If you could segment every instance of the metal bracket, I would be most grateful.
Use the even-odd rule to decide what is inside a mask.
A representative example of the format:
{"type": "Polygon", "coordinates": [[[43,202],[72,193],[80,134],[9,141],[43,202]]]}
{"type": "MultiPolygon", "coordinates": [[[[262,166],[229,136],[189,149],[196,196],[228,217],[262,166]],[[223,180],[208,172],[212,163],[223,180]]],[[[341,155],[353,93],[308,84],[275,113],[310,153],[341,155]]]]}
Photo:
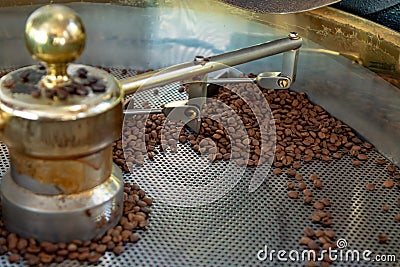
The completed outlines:
{"type": "Polygon", "coordinates": [[[263,88],[268,89],[288,89],[295,80],[296,78],[298,59],[299,49],[288,51],[283,53],[282,72],[266,72],[260,73],[257,77],[252,79],[246,78],[241,78],[244,76],[224,77],[221,75],[217,78],[207,80],[208,83],[220,84],[233,83],[247,83],[251,82],[256,84],[263,88]]]}

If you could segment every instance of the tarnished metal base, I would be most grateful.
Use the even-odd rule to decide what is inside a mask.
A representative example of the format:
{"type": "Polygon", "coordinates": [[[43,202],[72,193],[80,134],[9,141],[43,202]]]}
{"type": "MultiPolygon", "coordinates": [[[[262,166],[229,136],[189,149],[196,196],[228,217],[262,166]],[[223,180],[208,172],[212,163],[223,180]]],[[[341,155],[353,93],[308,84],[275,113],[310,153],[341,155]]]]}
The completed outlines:
{"type": "Polygon", "coordinates": [[[35,193],[24,188],[18,185],[11,176],[8,171],[2,179],[1,188],[2,206],[3,220],[8,230],[14,232],[23,237],[33,237],[41,241],[60,242],[68,242],[75,239],[84,240],[89,240],[106,231],[117,224],[122,214],[123,206],[123,183],[122,174],[118,167],[113,166],[112,175],[101,184],[89,190],[77,194],[61,195],[44,195],[35,193]]]}

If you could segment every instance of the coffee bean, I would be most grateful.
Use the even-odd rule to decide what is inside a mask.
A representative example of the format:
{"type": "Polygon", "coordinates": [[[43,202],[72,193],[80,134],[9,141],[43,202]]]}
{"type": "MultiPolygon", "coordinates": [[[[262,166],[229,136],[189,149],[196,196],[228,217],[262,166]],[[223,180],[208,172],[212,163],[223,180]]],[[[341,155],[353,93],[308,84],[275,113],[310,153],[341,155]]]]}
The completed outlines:
{"type": "Polygon", "coordinates": [[[313,192],[309,189],[305,189],[303,192],[304,197],[305,196],[312,197],[313,196],[313,192]]]}
{"type": "Polygon", "coordinates": [[[62,250],[58,250],[56,254],[60,256],[67,256],[69,252],[69,251],[65,249],[60,249],[62,250]]]}
{"type": "Polygon", "coordinates": [[[307,237],[302,237],[300,240],[300,244],[303,245],[307,245],[313,240],[311,238],[307,237]]]}
{"type": "Polygon", "coordinates": [[[28,243],[27,239],[23,238],[20,238],[17,243],[17,244],[16,248],[20,251],[25,249],[28,245],[28,243]]]}
{"type": "Polygon", "coordinates": [[[298,173],[296,173],[295,178],[297,181],[302,181],[303,179],[303,175],[302,175],[298,173]]]}
{"type": "Polygon", "coordinates": [[[40,260],[40,258],[34,255],[30,255],[26,260],[27,260],[27,264],[31,266],[37,266],[39,264],[40,260]]]}
{"type": "Polygon", "coordinates": [[[342,154],[338,152],[334,152],[336,153],[333,153],[332,157],[336,159],[341,159],[342,158],[342,154]]]}
{"type": "Polygon", "coordinates": [[[337,247],[335,243],[325,243],[324,245],[323,243],[322,249],[328,251],[330,249],[332,250],[336,248],[337,247]]]}
{"type": "Polygon", "coordinates": [[[306,261],[304,266],[307,267],[318,267],[318,262],[310,260],[308,260],[306,261]]]}
{"type": "Polygon", "coordinates": [[[77,87],[75,91],[77,95],[82,96],[87,96],[89,94],[89,90],[84,86],[80,86],[78,87],[77,87]]]}
{"type": "Polygon", "coordinates": [[[282,174],[282,170],[279,168],[277,168],[273,170],[274,175],[278,175],[282,174]]]}
{"type": "Polygon", "coordinates": [[[391,209],[390,208],[389,206],[385,204],[385,205],[382,206],[382,210],[386,212],[387,212],[391,209]]]}
{"type": "Polygon", "coordinates": [[[312,174],[309,176],[309,180],[312,181],[314,181],[319,179],[318,175],[314,174],[312,174]]]}
{"type": "Polygon", "coordinates": [[[99,253],[93,253],[89,255],[87,259],[89,261],[87,262],[94,263],[95,263],[99,261],[99,259],[103,256],[99,253]]]}
{"type": "Polygon", "coordinates": [[[357,158],[362,161],[367,161],[368,160],[368,156],[364,154],[358,154],[357,158]]]}
{"type": "Polygon", "coordinates": [[[289,191],[288,192],[288,196],[293,199],[298,199],[298,192],[291,190],[289,191]]]}
{"type": "Polygon", "coordinates": [[[315,231],[315,235],[317,238],[321,237],[325,235],[325,232],[322,230],[319,229],[315,231]]]}
{"type": "MultiPolygon", "coordinates": [[[[326,254],[325,254],[323,258],[323,262],[321,262],[321,266],[319,267],[326,267],[330,266],[330,263],[333,263],[332,255],[326,254]],[[326,263],[328,265],[322,265],[322,263],[326,263]]],[[[326,243],[329,245],[332,245],[328,243],[326,243]]],[[[328,249],[329,251],[329,248],[328,249]]]]}
{"type": "Polygon", "coordinates": [[[89,240],[87,241],[90,243],[85,246],[84,244],[83,247],[79,247],[78,250],[78,252],[83,253],[81,252],[86,252],[90,251],[90,248],[89,248],[91,241],[89,240]]]}
{"type": "Polygon", "coordinates": [[[113,250],[114,246],[115,248],[115,243],[113,241],[109,241],[107,244],[107,250],[113,250]]]}
{"type": "Polygon", "coordinates": [[[11,263],[18,263],[20,260],[20,255],[15,253],[13,253],[8,256],[8,261],[11,263]]]}
{"type": "Polygon", "coordinates": [[[77,250],[78,248],[76,244],[72,243],[70,243],[67,247],[68,251],[73,252],[77,250]]]}
{"type": "Polygon", "coordinates": [[[295,170],[297,170],[301,168],[301,162],[297,161],[299,162],[294,162],[292,166],[295,170]]]}
{"type": "Polygon", "coordinates": [[[113,252],[117,255],[123,254],[121,253],[124,251],[124,247],[122,246],[116,246],[113,250],[113,252]]]}
{"type": "Polygon", "coordinates": [[[99,253],[103,253],[107,250],[107,246],[103,244],[99,244],[96,248],[95,251],[99,253]]]}
{"type": "Polygon", "coordinates": [[[33,245],[31,245],[27,248],[27,252],[35,254],[40,252],[41,250],[41,248],[37,246],[33,245]]]}
{"type": "Polygon", "coordinates": [[[142,207],[146,207],[147,205],[147,203],[141,200],[140,199],[137,203],[137,206],[142,207]]]}
{"type": "Polygon", "coordinates": [[[326,155],[323,155],[321,158],[322,160],[328,162],[326,161],[330,161],[330,157],[326,155]]]}
{"type": "Polygon", "coordinates": [[[313,237],[315,234],[314,230],[310,228],[306,228],[305,227],[304,232],[307,237],[313,237]]]}
{"type": "Polygon", "coordinates": [[[318,240],[321,244],[330,243],[330,241],[328,237],[322,236],[323,237],[319,237],[318,240]]]}
{"type": "Polygon", "coordinates": [[[366,189],[369,191],[374,191],[375,189],[375,185],[371,183],[369,183],[366,185],[366,189]]]}
{"type": "Polygon", "coordinates": [[[321,202],[325,205],[324,206],[328,207],[331,206],[331,201],[327,198],[323,198],[319,201],[321,202]]]}
{"type": "Polygon", "coordinates": [[[68,97],[69,93],[65,90],[61,88],[56,88],[55,93],[55,97],[56,95],[58,99],[61,100],[66,100],[68,97]]]}
{"type": "Polygon", "coordinates": [[[400,222],[400,214],[397,214],[394,219],[395,219],[396,222],[400,222]]]}
{"type": "Polygon", "coordinates": [[[361,165],[363,163],[361,161],[357,160],[353,160],[352,163],[352,165],[356,167],[361,165]]]}
{"type": "Polygon", "coordinates": [[[48,242],[41,242],[40,245],[43,249],[45,252],[49,253],[53,253],[57,251],[58,250],[58,246],[55,244],[48,242]]]}
{"type": "Polygon", "coordinates": [[[306,183],[302,182],[301,181],[298,185],[298,189],[301,191],[305,190],[307,187],[306,183]]]}
{"type": "Polygon", "coordinates": [[[391,164],[387,166],[387,170],[391,173],[395,172],[396,168],[396,166],[392,164],[391,164]]]}
{"type": "Polygon", "coordinates": [[[318,214],[314,213],[311,215],[311,218],[312,222],[320,222],[321,220],[321,218],[318,214]]]}
{"type": "Polygon", "coordinates": [[[294,189],[295,187],[295,183],[293,182],[288,182],[287,184],[287,188],[290,189],[294,189]]]}
{"type": "Polygon", "coordinates": [[[377,161],[375,161],[377,165],[386,165],[387,161],[385,159],[379,158],[377,159],[375,160],[377,161]]]}
{"type": "Polygon", "coordinates": [[[324,204],[321,202],[315,202],[313,206],[315,209],[319,209],[320,210],[324,209],[324,204]]]}
{"type": "Polygon", "coordinates": [[[379,234],[378,237],[378,242],[381,244],[387,243],[388,242],[388,238],[387,236],[383,234],[379,234]]]}
{"type": "Polygon", "coordinates": [[[106,91],[106,86],[104,84],[100,83],[94,83],[96,84],[92,84],[91,87],[92,91],[95,93],[101,93],[106,91]]]}
{"type": "Polygon", "coordinates": [[[314,180],[313,184],[315,188],[320,189],[323,187],[322,181],[318,180],[314,180]]]}
{"type": "Polygon", "coordinates": [[[140,221],[138,225],[140,229],[141,228],[145,228],[148,224],[148,222],[144,220],[142,221],[140,221]]]}
{"type": "Polygon", "coordinates": [[[77,70],[77,74],[79,78],[83,78],[86,79],[87,77],[88,71],[84,68],[82,67],[77,70]]]}
{"type": "Polygon", "coordinates": [[[319,250],[320,248],[320,246],[314,241],[310,241],[308,244],[308,248],[311,250],[319,250]]]}
{"type": "Polygon", "coordinates": [[[39,255],[40,261],[45,264],[48,264],[52,262],[54,258],[53,256],[45,253],[43,253],[39,255]]]}
{"type": "Polygon", "coordinates": [[[304,162],[311,162],[313,159],[313,157],[308,155],[309,156],[306,156],[303,158],[304,162]]]}
{"type": "Polygon", "coordinates": [[[394,181],[392,180],[387,180],[381,185],[385,188],[388,188],[389,189],[394,187],[394,181]]]}
{"type": "Polygon", "coordinates": [[[292,169],[288,169],[290,170],[287,170],[287,174],[290,176],[292,176],[292,177],[296,175],[296,171],[292,169]]]}
{"type": "Polygon", "coordinates": [[[78,255],[77,259],[80,261],[86,261],[88,258],[90,254],[88,251],[84,251],[86,252],[82,252],[78,255]]]}
{"type": "Polygon", "coordinates": [[[333,222],[332,218],[325,217],[324,219],[323,217],[321,221],[324,226],[329,227],[333,224],[333,222]]]}
{"type": "Polygon", "coordinates": [[[8,245],[8,249],[11,250],[16,249],[17,247],[18,242],[18,238],[15,233],[10,233],[7,238],[8,245]]]}
{"type": "Polygon", "coordinates": [[[309,196],[305,196],[304,198],[304,202],[307,204],[311,204],[313,200],[313,198],[309,196]]]}
{"type": "Polygon", "coordinates": [[[129,238],[129,241],[132,243],[136,243],[140,238],[137,234],[131,234],[129,238]]]}

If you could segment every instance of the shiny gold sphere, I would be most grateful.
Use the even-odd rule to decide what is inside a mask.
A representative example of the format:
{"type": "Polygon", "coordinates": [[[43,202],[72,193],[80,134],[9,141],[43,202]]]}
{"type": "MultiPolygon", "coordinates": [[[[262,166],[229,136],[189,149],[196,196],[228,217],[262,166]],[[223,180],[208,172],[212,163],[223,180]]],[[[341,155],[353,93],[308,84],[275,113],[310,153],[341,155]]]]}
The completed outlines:
{"type": "Polygon", "coordinates": [[[49,64],[58,64],[67,63],[73,61],[79,57],[83,50],[85,45],[85,31],[83,23],[77,14],[70,8],[60,5],[47,5],[38,9],[31,14],[26,22],[25,35],[26,44],[28,49],[34,58],[48,63],[49,64]]]}

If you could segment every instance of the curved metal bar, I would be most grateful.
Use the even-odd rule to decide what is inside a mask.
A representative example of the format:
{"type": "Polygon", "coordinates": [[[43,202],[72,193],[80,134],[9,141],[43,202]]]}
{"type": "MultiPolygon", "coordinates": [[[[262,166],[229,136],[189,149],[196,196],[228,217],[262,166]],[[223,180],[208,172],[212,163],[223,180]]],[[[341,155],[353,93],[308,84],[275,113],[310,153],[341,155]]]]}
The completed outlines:
{"type": "Polygon", "coordinates": [[[302,44],[302,38],[298,37],[296,33],[291,33],[289,37],[276,40],[245,48],[206,58],[204,58],[202,62],[197,61],[183,63],[164,69],[147,73],[126,79],[120,81],[125,94],[133,94],[138,88],[147,89],[165,85],[174,82],[204,75],[208,73],[227,68],[227,66],[234,66],[277,54],[288,51],[299,49],[302,44]]]}

